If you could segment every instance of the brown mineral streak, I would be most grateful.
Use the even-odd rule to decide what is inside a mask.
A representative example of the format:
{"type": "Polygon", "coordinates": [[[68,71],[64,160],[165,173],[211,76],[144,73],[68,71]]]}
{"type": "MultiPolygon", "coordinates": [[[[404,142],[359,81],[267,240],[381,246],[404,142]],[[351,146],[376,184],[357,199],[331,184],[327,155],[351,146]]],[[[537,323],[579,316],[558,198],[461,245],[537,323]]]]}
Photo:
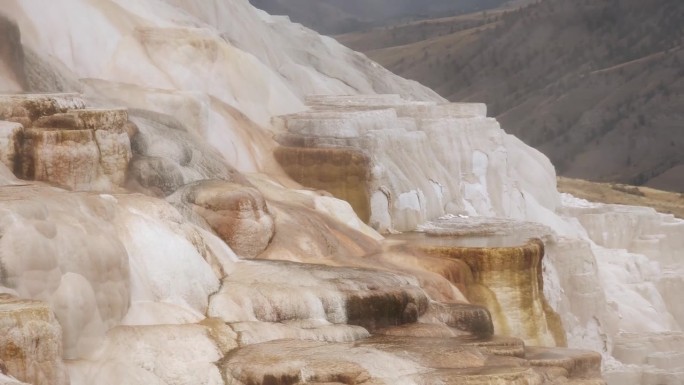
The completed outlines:
{"type": "MultiPolygon", "coordinates": [[[[542,260],[544,256],[544,243],[538,239],[531,239],[524,245],[512,247],[490,247],[486,248],[468,247],[421,246],[419,248],[428,254],[446,258],[464,261],[472,271],[473,282],[464,293],[471,302],[487,307],[492,311],[495,319],[499,321],[499,332],[505,332],[508,328],[501,313],[503,310],[495,297],[490,294],[492,287],[504,287],[515,288],[520,295],[517,309],[523,311],[531,311],[538,300],[541,304],[551,333],[557,346],[566,346],[567,342],[560,318],[549,306],[543,293],[542,260]]],[[[529,335],[537,334],[540,320],[530,314],[527,318],[529,322],[525,326],[529,335]]]]}
{"type": "Polygon", "coordinates": [[[274,154],[276,159],[290,177],[299,183],[308,187],[327,191],[337,198],[348,201],[361,220],[368,222],[370,218],[370,198],[368,185],[370,170],[370,158],[361,151],[343,148],[306,148],[278,147],[274,154]]]}

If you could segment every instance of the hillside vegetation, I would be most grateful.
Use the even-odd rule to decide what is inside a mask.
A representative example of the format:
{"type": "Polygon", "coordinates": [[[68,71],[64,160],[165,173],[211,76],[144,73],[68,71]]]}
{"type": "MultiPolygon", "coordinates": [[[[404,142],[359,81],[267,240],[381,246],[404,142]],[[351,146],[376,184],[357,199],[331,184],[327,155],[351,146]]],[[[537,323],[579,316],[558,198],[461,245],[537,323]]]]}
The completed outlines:
{"type": "Polygon", "coordinates": [[[583,180],[560,177],[558,179],[558,190],[589,201],[610,204],[614,204],[651,207],[662,213],[672,214],[679,218],[684,219],[684,194],[665,191],[644,187],[632,186],[620,184],[591,182],[583,180]]]}
{"type": "Polygon", "coordinates": [[[418,80],[453,101],[483,101],[489,104],[490,114],[498,118],[507,131],[520,137],[548,155],[564,176],[649,186],[684,192],[684,3],[680,0],[544,0],[526,7],[490,10],[473,14],[414,22],[369,31],[338,36],[341,42],[360,51],[402,76],[418,80]]]}

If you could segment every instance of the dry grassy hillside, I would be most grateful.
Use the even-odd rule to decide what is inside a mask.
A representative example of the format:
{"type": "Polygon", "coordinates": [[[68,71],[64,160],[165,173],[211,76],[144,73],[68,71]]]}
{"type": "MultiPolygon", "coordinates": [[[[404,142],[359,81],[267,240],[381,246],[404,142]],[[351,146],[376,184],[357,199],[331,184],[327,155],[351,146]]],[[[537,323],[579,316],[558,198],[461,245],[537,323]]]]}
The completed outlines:
{"type": "Polygon", "coordinates": [[[684,5],[681,0],[544,0],[516,10],[502,9],[467,15],[416,22],[359,33],[339,36],[339,40],[355,49],[363,51],[375,60],[402,76],[418,80],[453,101],[486,101],[490,107],[490,114],[499,118],[506,129],[547,154],[563,175],[587,179],[645,185],[668,190],[684,191],[684,5]]]}
{"type": "Polygon", "coordinates": [[[362,30],[400,20],[433,18],[433,17],[471,12],[496,7],[509,0],[249,0],[253,5],[272,14],[281,15],[288,15],[293,21],[298,22],[323,34],[331,34],[362,30]]]}
{"type": "Polygon", "coordinates": [[[651,207],[662,213],[672,214],[680,218],[684,219],[684,194],[664,191],[645,187],[641,187],[618,184],[602,183],[591,182],[583,180],[558,177],[558,187],[559,191],[572,194],[577,197],[591,201],[612,204],[616,204],[651,207]]]}

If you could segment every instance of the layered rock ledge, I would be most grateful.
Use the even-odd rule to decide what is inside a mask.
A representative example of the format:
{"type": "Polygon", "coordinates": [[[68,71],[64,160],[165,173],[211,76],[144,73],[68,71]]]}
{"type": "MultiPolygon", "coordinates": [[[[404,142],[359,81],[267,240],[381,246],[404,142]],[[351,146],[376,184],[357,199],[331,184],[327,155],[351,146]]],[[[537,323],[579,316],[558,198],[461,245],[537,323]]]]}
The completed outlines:
{"type": "Polygon", "coordinates": [[[0,121],[5,121],[0,124],[0,160],[21,179],[48,182],[74,190],[110,190],[124,183],[131,154],[127,109],[86,109],[86,104],[80,96],[75,94],[0,95],[0,121]]]}
{"type": "Polygon", "coordinates": [[[429,256],[462,262],[460,271],[435,269],[435,271],[452,280],[461,290],[470,302],[486,307],[491,313],[497,332],[502,335],[519,337],[531,344],[545,346],[566,346],[565,332],[559,316],[549,305],[544,294],[542,263],[545,253],[544,243],[538,238],[527,238],[533,234],[544,236],[549,230],[535,224],[500,219],[448,217],[423,225],[424,232],[399,234],[389,237],[406,243],[407,247],[429,256]]]}
{"type": "Polygon", "coordinates": [[[523,144],[503,131],[495,119],[486,117],[486,107],[482,104],[443,104],[431,102],[407,102],[395,95],[313,96],[306,98],[311,110],[276,118],[273,123],[281,130],[277,138],[281,146],[275,152],[276,158],[290,177],[306,186],[329,191],[337,197],[349,201],[359,216],[380,232],[408,231],[427,221],[448,214],[526,218],[529,205],[555,210],[559,203],[558,197],[544,191],[555,191],[555,180],[546,177],[554,174],[552,166],[541,154],[525,149],[523,144]]]}
{"type": "Polygon", "coordinates": [[[51,308],[44,302],[29,300],[23,300],[8,294],[0,294],[0,383],[2,374],[8,374],[22,381],[36,385],[69,385],[69,377],[62,359],[62,331],[51,308]]]}

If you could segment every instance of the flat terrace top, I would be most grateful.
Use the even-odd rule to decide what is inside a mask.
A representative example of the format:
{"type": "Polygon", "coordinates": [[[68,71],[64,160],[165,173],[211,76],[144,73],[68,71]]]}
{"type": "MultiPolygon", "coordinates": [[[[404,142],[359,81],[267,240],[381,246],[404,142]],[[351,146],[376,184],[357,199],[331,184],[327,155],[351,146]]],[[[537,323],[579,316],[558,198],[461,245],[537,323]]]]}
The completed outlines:
{"type": "Polygon", "coordinates": [[[471,217],[449,215],[421,225],[418,231],[388,236],[388,239],[407,241],[414,244],[436,247],[515,247],[525,245],[529,239],[535,238],[544,239],[550,237],[555,237],[555,233],[548,227],[537,223],[520,221],[505,218],[471,217]]]}
{"type": "Polygon", "coordinates": [[[396,234],[388,236],[387,239],[392,240],[404,241],[414,245],[429,247],[453,247],[476,248],[497,248],[516,247],[525,245],[530,238],[518,235],[501,235],[497,234],[485,235],[433,235],[422,232],[408,232],[406,233],[396,234]]]}

